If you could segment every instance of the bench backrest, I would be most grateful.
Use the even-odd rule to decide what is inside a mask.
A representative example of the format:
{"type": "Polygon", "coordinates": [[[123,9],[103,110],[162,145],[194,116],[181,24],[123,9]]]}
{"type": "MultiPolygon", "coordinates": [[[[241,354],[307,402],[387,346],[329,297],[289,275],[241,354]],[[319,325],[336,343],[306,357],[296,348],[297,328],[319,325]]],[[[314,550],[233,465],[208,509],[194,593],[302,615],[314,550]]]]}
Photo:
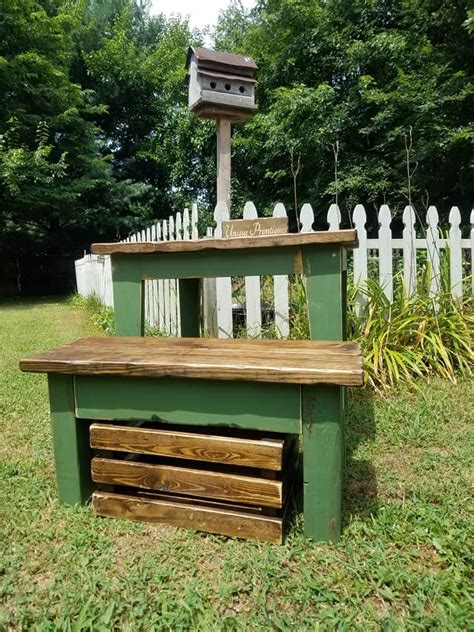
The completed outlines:
{"type": "Polygon", "coordinates": [[[241,276],[301,274],[306,278],[307,299],[312,339],[344,340],[345,336],[346,249],[357,245],[356,231],[343,230],[244,238],[190,240],[192,241],[92,244],[91,251],[95,254],[111,255],[112,261],[112,271],[117,335],[143,335],[144,298],[143,281],[147,279],[179,279],[181,336],[200,336],[199,311],[199,280],[203,278],[241,276]]]}

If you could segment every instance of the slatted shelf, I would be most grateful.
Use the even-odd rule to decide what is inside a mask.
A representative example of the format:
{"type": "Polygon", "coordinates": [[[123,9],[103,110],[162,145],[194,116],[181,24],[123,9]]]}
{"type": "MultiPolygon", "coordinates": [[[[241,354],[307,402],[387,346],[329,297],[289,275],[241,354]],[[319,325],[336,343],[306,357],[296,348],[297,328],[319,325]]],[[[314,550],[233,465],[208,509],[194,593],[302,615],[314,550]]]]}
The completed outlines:
{"type": "Polygon", "coordinates": [[[90,424],[90,444],[96,453],[91,462],[92,479],[97,486],[92,502],[93,510],[100,515],[170,524],[220,534],[278,542],[282,542],[286,511],[296,460],[296,443],[293,435],[265,436],[265,433],[219,429],[190,432],[187,427],[159,424],[139,426],[121,425],[112,422],[90,424]]]}

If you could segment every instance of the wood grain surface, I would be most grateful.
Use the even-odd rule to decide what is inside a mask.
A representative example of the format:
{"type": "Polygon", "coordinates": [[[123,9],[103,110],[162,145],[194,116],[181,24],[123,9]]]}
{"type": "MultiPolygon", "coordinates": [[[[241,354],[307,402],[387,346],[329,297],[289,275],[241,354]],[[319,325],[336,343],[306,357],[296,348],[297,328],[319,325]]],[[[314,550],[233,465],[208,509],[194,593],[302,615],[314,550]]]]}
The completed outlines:
{"type": "Polygon", "coordinates": [[[222,436],[204,433],[178,432],[174,430],[149,429],[145,427],[134,427],[95,423],[90,426],[90,446],[96,449],[102,449],[139,454],[145,454],[230,465],[234,465],[280,471],[282,467],[285,439],[250,439],[227,436],[222,436]]]}
{"type": "Polygon", "coordinates": [[[283,481],[267,479],[263,477],[245,476],[237,474],[169,465],[146,463],[137,461],[100,458],[92,458],[92,480],[98,483],[141,488],[241,503],[281,508],[283,497],[283,481]]]}
{"type": "Polygon", "coordinates": [[[355,230],[341,230],[339,231],[320,231],[309,233],[290,233],[281,235],[241,238],[202,239],[183,241],[157,242],[129,242],[107,243],[95,243],[91,245],[91,253],[96,254],[139,254],[173,252],[191,252],[211,250],[221,250],[225,251],[248,248],[277,248],[293,246],[302,246],[320,244],[342,245],[346,247],[357,247],[357,235],[355,230]]]}
{"type": "Polygon", "coordinates": [[[129,519],[153,523],[166,524],[176,527],[188,528],[223,535],[272,542],[280,544],[283,538],[283,519],[278,517],[259,515],[231,509],[227,506],[210,506],[180,502],[172,502],[159,499],[96,491],[92,497],[92,508],[99,515],[125,519],[129,519]]]}
{"type": "Polygon", "coordinates": [[[211,379],[293,383],[298,384],[334,384],[346,386],[361,386],[363,382],[363,368],[359,345],[350,342],[303,340],[294,341],[182,338],[90,337],[21,360],[20,367],[23,371],[73,374],[80,375],[112,375],[162,377],[166,376],[211,379]]]}

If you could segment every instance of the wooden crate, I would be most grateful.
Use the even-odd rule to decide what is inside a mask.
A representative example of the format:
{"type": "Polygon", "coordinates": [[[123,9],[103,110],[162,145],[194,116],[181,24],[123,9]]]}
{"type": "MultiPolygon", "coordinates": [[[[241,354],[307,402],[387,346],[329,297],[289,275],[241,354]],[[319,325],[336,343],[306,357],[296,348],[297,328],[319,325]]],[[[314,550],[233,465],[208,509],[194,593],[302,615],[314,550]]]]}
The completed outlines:
{"type": "Polygon", "coordinates": [[[158,424],[138,427],[94,422],[90,427],[90,445],[97,451],[91,463],[92,477],[98,488],[93,494],[92,507],[99,515],[162,523],[225,535],[276,542],[282,542],[296,456],[294,435],[270,436],[266,433],[250,432],[234,432],[222,429],[202,432],[190,431],[189,427],[169,426],[158,424]]]}

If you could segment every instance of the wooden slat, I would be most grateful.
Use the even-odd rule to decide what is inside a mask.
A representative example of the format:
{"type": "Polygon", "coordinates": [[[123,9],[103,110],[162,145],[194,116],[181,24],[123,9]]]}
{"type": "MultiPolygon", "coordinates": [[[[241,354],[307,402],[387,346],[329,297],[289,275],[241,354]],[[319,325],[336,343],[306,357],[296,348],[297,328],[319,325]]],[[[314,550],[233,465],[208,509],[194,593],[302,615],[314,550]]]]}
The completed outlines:
{"type": "Polygon", "coordinates": [[[167,465],[101,458],[95,457],[92,461],[92,480],[100,483],[148,489],[241,503],[281,508],[283,495],[283,481],[271,480],[263,477],[245,476],[235,474],[167,465]]]}
{"type": "Polygon", "coordinates": [[[282,235],[242,238],[205,239],[191,240],[184,242],[167,242],[155,243],[151,242],[133,243],[122,242],[118,243],[96,243],[91,245],[91,253],[96,254],[142,254],[162,252],[190,252],[214,250],[233,250],[247,248],[274,248],[294,246],[302,246],[318,244],[330,244],[343,245],[347,247],[357,247],[357,235],[355,230],[340,230],[338,231],[320,231],[302,234],[289,233],[282,235]]]}
{"type": "Polygon", "coordinates": [[[261,439],[257,440],[207,434],[190,433],[140,427],[118,426],[94,423],[90,427],[90,444],[93,448],[140,454],[146,454],[207,462],[267,469],[278,471],[282,469],[282,464],[284,445],[284,439],[266,440],[261,439]]]}
{"type": "Polygon", "coordinates": [[[357,344],[349,342],[235,340],[188,338],[180,339],[170,338],[114,337],[90,337],[50,350],[20,361],[20,367],[23,371],[66,373],[81,375],[118,375],[160,377],[168,376],[224,380],[237,380],[305,384],[333,384],[347,386],[359,386],[363,384],[362,358],[357,344]]]}
{"type": "Polygon", "coordinates": [[[282,518],[251,514],[240,511],[235,511],[224,506],[220,508],[181,502],[172,502],[150,498],[96,491],[92,497],[92,508],[99,515],[170,525],[175,527],[188,528],[228,536],[253,539],[277,543],[281,543],[283,538],[283,522],[282,518]]]}
{"type": "MultiPolygon", "coordinates": [[[[146,354],[153,350],[171,351],[177,347],[181,347],[185,353],[195,350],[202,350],[209,354],[216,351],[227,350],[233,353],[237,350],[247,353],[257,350],[265,353],[276,349],[284,353],[298,354],[315,353],[320,353],[336,355],[361,355],[359,344],[347,341],[301,340],[277,340],[261,339],[257,340],[249,339],[231,339],[225,340],[214,338],[184,338],[164,337],[160,338],[148,337],[141,338],[133,337],[127,337],[97,336],[82,339],[64,346],[65,348],[78,345],[78,349],[84,345],[99,345],[104,349],[114,349],[118,344],[121,348],[134,347],[137,343],[140,349],[147,346],[146,354]]],[[[177,353],[183,353],[180,348],[177,353]]]]}

